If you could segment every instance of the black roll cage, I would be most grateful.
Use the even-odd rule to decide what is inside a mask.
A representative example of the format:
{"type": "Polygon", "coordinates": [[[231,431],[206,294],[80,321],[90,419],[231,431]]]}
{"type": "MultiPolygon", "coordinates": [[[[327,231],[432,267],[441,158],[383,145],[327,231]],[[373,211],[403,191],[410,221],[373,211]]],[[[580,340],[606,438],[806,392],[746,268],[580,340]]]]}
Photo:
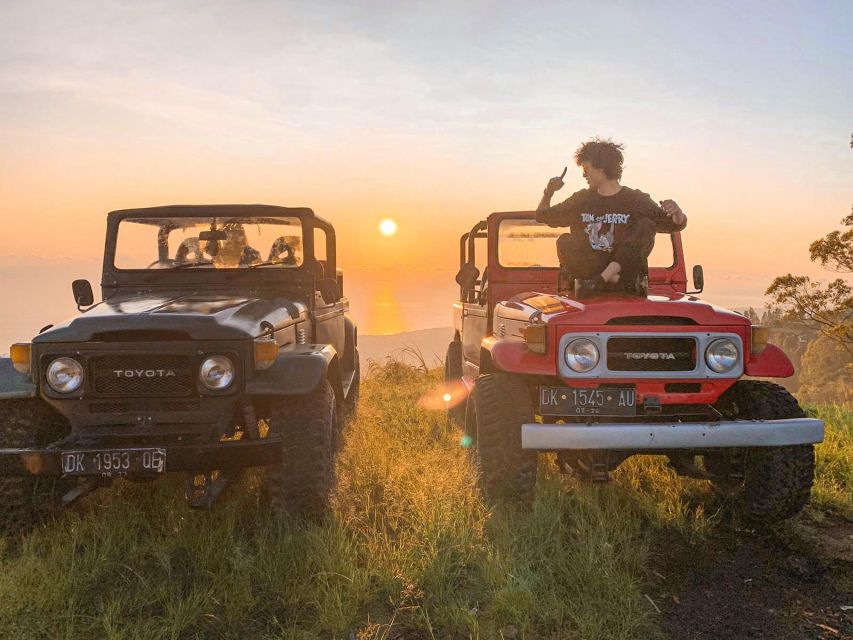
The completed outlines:
{"type": "MultiPolygon", "coordinates": [[[[483,239],[487,238],[487,220],[482,220],[473,226],[471,231],[464,233],[460,238],[460,269],[466,264],[475,265],[475,240],[479,238],[483,239]]],[[[482,285],[485,279],[485,272],[474,282],[474,286],[469,289],[460,286],[460,300],[464,302],[478,302],[477,287],[482,285]]]]}

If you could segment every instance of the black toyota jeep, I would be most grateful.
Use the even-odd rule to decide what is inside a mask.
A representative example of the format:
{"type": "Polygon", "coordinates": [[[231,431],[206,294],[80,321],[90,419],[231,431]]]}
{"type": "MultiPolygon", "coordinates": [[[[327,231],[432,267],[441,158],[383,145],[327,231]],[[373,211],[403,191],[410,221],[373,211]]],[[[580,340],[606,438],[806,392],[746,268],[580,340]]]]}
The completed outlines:
{"type": "Polygon", "coordinates": [[[150,479],[169,472],[187,472],[187,500],[194,506],[209,506],[243,467],[265,466],[268,492],[273,508],[314,515],[325,511],[334,482],[334,458],[340,435],[340,414],[354,408],[359,386],[357,330],[348,313],[341,272],[337,269],[334,227],[308,209],[258,205],[215,205],[211,206],[173,206],[117,211],[109,214],[101,285],[103,302],[96,304],[88,281],[74,281],[73,290],[81,315],[41,331],[30,343],[12,344],[10,358],[0,359],[0,533],[21,530],[88,491],[117,478],[150,479]]]}

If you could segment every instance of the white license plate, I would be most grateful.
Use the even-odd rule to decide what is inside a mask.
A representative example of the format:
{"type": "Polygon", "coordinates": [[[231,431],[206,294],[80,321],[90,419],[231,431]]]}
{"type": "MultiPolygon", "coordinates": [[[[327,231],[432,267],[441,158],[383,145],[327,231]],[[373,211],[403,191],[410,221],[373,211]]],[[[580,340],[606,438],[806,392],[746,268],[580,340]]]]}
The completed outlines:
{"type": "Polygon", "coordinates": [[[73,476],[90,475],[106,477],[117,477],[131,475],[142,475],[161,474],[165,472],[166,458],[166,450],[161,448],[136,448],[134,449],[123,449],[68,451],[61,454],[62,468],[64,474],[73,476]]]}

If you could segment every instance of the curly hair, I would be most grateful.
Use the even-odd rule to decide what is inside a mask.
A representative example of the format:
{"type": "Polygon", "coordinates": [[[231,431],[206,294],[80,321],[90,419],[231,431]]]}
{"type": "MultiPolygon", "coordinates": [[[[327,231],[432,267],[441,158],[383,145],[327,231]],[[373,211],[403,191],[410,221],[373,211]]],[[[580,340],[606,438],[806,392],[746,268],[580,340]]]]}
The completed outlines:
{"type": "Polygon", "coordinates": [[[621,180],[624,145],[611,140],[596,137],[580,145],[576,151],[574,157],[578,166],[587,161],[594,167],[603,170],[609,179],[621,180]]]}

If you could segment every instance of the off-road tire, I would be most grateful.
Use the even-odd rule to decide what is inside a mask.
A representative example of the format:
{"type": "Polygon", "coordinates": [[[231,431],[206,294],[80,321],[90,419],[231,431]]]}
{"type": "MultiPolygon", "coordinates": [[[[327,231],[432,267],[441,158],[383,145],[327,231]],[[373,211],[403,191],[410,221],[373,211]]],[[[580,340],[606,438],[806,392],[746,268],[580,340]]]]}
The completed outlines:
{"type": "Polygon", "coordinates": [[[267,477],[267,490],[271,507],[277,512],[309,517],[319,517],[327,512],[335,482],[334,455],[334,435],[337,419],[337,405],[334,390],[325,378],[312,392],[301,396],[283,397],[273,400],[270,413],[270,432],[282,438],[282,463],[268,468],[267,477]]]}
{"type": "MultiPolygon", "coordinates": [[[[782,447],[758,447],[742,449],[736,453],[742,456],[743,486],[740,497],[744,513],[754,524],[771,524],[795,516],[808,502],[814,477],[814,446],[810,444],[782,447]]],[[[743,380],[738,382],[722,395],[716,406],[727,417],[748,420],[752,419],[767,420],[806,417],[794,396],[778,384],[765,381],[743,380]]],[[[732,456],[732,451],[705,457],[705,467],[713,472],[722,458],[732,456]]],[[[732,489],[731,483],[724,480],[718,484],[724,489],[732,489]]]]}
{"type": "MultiPolygon", "coordinates": [[[[446,384],[461,383],[463,375],[463,359],[462,344],[460,340],[454,339],[448,347],[444,364],[444,380],[446,384]]],[[[465,422],[466,404],[462,402],[450,407],[447,412],[450,421],[460,427],[464,428],[465,422]]]]}
{"type": "MultiPolygon", "coordinates": [[[[26,532],[55,515],[61,510],[63,497],[76,482],[56,476],[7,476],[3,473],[0,477],[0,535],[14,535],[26,532]]],[[[45,446],[67,435],[69,428],[66,420],[39,398],[7,400],[0,402],[0,448],[24,448],[45,446]]]]}
{"type": "Polygon", "coordinates": [[[521,436],[521,424],[532,422],[534,418],[532,402],[529,389],[522,377],[504,373],[480,375],[476,384],[475,404],[477,428],[476,450],[482,488],[488,497],[493,498],[504,487],[518,493],[527,494],[533,489],[536,479],[537,451],[522,449],[521,436]]]}

